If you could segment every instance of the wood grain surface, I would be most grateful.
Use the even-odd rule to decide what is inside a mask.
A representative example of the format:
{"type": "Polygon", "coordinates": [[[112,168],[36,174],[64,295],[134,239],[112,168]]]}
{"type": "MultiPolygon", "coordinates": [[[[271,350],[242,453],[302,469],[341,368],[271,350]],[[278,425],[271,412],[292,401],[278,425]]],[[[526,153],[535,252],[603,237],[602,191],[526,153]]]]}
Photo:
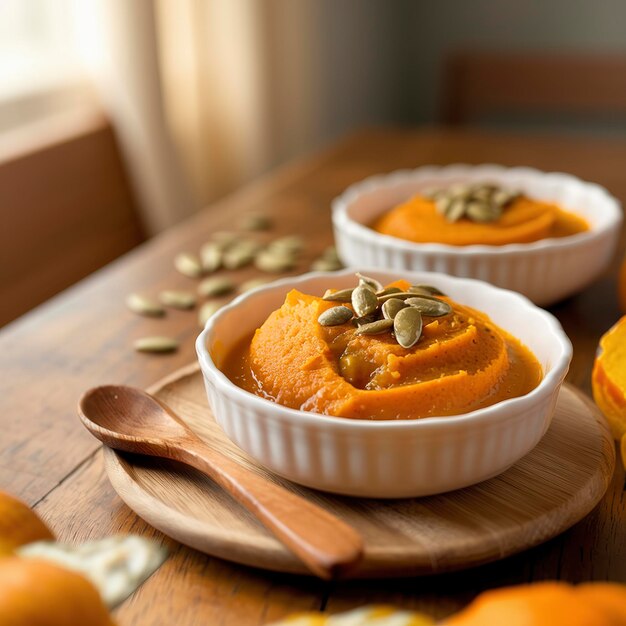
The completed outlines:
{"type": "MultiPolygon", "coordinates": [[[[626,141],[580,137],[530,136],[453,131],[389,129],[364,131],[310,157],[292,163],[200,213],[192,219],[154,239],[0,331],[0,486],[25,499],[48,521],[62,540],[78,541],[118,533],[135,532],[159,538],[173,549],[169,561],[115,612],[119,626],[173,624],[184,626],[197,624],[259,626],[297,610],[319,609],[334,612],[369,602],[384,602],[425,610],[439,618],[460,607],[485,588],[552,577],[572,581],[595,579],[626,581],[626,501],[623,494],[624,472],[618,463],[607,494],[588,516],[555,539],[518,555],[464,572],[419,578],[328,583],[286,574],[273,574],[211,558],[164,538],[133,513],[116,494],[105,475],[100,444],[81,427],[75,412],[77,400],[86,388],[110,382],[145,387],[194,360],[193,343],[198,332],[194,311],[169,311],[163,320],[136,317],[124,307],[124,297],[135,289],[154,295],[161,288],[195,288],[195,281],[179,275],[171,264],[177,251],[197,249],[216,230],[230,230],[238,216],[248,211],[264,211],[276,217],[275,235],[298,232],[307,238],[307,252],[293,274],[306,270],[311,260],[331,242],[330,201],[348,185],[374,173],[421,165],[459,162],[533,166],[548,171],[564,171],[604,185],[618,198],[626,201],[626,141]],[[153,333],[175,335],[182,345],[175,354],[155,356],[132,352],[132,339],[153,333]]],[[[623,243],[610,271],[587,290],[551,308],[574,343],[574,356],[567,381],[589,393],[590,374],[598,338],[619,316],[616,291],[616,264],[623,251],[623,243]]],[[[252,268],[236,272],[237,280],[258,275],[252,268]]]]}
{"type": "MultiPolygon", "coordinates": [[[[298,486],[269,472],[231,442],[216,422],[208,406],[201,373],[195,367],[182,369],[179,377],[151,391],[177,413],[206,443],[243,467],[328,510],[361,533],[365,541],[365,557],[358,566],[347,571],[344,578],[421,575],[462,569],[509,556],[555,536],[585,516],[605,493],[614,470],[615,448],[604,419],[584,395],[570,386],[563,386],[551,428],[536,448],[506,473],[473,487],[426,498],[385,501],[339,497],[298,486]]],[[[120,497],[145,520],[169,536],[209,554],[256,567],[301,574],[309,573],[306,567],[222,489],[201,473],[173,462],[106,450],[104,455],[107,472],[120,497]]]]}

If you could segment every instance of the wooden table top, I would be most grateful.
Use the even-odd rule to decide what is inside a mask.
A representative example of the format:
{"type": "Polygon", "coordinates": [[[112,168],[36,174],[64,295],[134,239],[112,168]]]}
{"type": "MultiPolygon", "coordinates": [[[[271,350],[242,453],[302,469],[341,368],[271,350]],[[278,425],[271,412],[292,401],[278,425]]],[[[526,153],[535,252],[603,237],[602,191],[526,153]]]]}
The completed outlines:
{"type": "MultiPolygon", "coordinates": [[[[194,288],[194,281],[178,274],[171,263],[176,251],[196,251],[215,230],[231,230],[237,215],[254,210],[274,215],[278,224],[271,236],[300,232],[309,246],[296,274],[307,269],[312,259],[331,243],[330,200],[350,184],[372,174],[423,165],[456,162],[520,165],[568,172],[603,185],[619,199],[626,202],[626,142],[583,138],[544,137],[433,130],[373,130],[359,133],[318,154],[285,167],[212,206],[185,223],[157,237],[0,331],[0,486],[27,501],[47,521],[62,540],[79,541],[119,533],[136,533],[163,538],[125,506],[111,487],[104,472],[100,445],[79,425],[75,407],[80,394],[90,386],[114,382],[145,387],[195,359],[193,345],[198,330],[195,312],[171,311],[164,320],[135,317],[124,305],[125,296],[133,290],[156,294],[162,288],[194,288]],[[169,334],[180,338],[181,348],[177,353],[159,356],[133,353],[132,340],[147,334],[169,334]]],[[[441,618],[468,602],[477,592],[493,586],[553,578],[575,581],[592,579],[626,581],[626,510],[623,499],[624,473],[619,463],[609,493],[592,513],[566,533],[523,554],[469,571],[428,578],[331,583],[255,570],[211,558],[164,539],[172,551],[169,560],[114,614],[120,626],[166,624],[261,625],[298,610],[340,611],[369,602],[383,602],[422,610],[441,618]]],[[[586,291],[551,308],[574,343],[574,357],[567,380],[589,394],[592,363],[599,336],[619,317],[616,295],[617,258],[611,271],[586,291]]],[[[248,268],[237,273],[243,279],[257,274],[248,268]]]]}

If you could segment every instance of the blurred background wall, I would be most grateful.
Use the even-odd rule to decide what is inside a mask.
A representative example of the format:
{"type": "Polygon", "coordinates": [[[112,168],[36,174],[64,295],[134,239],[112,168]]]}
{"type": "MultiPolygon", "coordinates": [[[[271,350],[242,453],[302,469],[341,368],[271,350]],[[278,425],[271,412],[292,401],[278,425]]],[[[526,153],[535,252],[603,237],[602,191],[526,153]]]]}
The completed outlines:
{"type": "Polygon", "coordinates": [[[486,0],[425,2],[417,0],[13,0],[0,1],[0,210],[6,227],[0,234],[0,325],[112,259],[257,176],[363,126],[456,123],[545,132],[582,132],[624,137],[626,126],[626,8],[624,0],[486,0]]]}

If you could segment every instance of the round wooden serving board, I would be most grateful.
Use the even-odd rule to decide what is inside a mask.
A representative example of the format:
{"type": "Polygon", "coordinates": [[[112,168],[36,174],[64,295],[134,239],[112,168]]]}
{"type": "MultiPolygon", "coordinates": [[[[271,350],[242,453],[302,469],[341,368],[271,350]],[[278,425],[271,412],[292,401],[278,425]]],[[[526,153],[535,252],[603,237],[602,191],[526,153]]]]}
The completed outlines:
{"type": "MultiPolygon", "coordinates": [[[[401,576],[436,573],[464,568],[503,558],[538,544],[564,531],[590,512],[606,491],[615,465],[614,444],[602,416],[587,397],[566,384],[562,389],[551,428],[534,450],[506,472],[479,485],[436,496],[401,500],[367,500],[329,495],[295,485],[264,470],[225,437],[209,410],[201,376],[196,365],[180,370],[149,390],[173,408],[200,436],[239,462],[327,508],[360,531],[366,544],[364,559],[358,568],[349,573],[351,577],[401,576]]],[[[252,566],[286,572],[309,574],[303,565],[251,516],[202,474],[174,462],[113,452],[105,447],[105,464],[110,480],[122,499],[149,523],[171,537],[208,554],[252,566]]]]}

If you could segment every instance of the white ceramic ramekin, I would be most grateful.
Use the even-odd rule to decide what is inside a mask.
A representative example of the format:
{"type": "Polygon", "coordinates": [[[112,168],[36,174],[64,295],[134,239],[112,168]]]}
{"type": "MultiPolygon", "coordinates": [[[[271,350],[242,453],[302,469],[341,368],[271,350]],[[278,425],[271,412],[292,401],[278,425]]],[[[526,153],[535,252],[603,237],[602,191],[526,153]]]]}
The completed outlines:
{"type": "Polygon", "coordinates": [[[526,167],[506,168],[495,165],[450,165],[441,167],[429,166],[371,177],[351,186],[333,202],[333,224],[336,243],[340,257],[347,266],[396,270],[401,269],[441,272],[457,276],[480,279],[501,287],[520,292],[537,304],[544,306],[558,301],[583,289],[606,269],[616,249],[621,228],[622,212],[619,202],[601,187],[562,173],[545,173],[526,167]],[[379,233],[368,226],[381,214],[410,198],[421,190],[461,182],[491,182],[522,191],[529,197],[554,202],[563,208],[581,216],[590,224],[590,231],[567,237],[547,239],[525,244],[453,246],[435,243],[416,243],[379,233]]]}
{"type": "Polygon", "coordinates": [[[432,417],[419,420],[371,421],[333,417],[291,409],[245,391],[231,382],[219,369],[224,357],[240,339],[249,335],[264,322],[270,312],[280,307],[291,287],[312,294],[322,294],[326,288],[345,288],[356,284],[352,269],[334,273],[316,273],[280,280],[239,297],[212,317],[195,343],[210,406],[218,422],[232,441],[262,464],[278,474],[303,485],[341,494],[385,498],[413,497],[443,492],[474,484],[502,472],[531,450],[539,441],[550,424],[560,386],[568,369],[571,356],[571,344],[556,319],[518,294],[479,281],[423,272],[366,270],[362,272],[386,284],[397,278],[435,285],[459,302],[486,312],[494,322],[518,338],[536,355],[544,370],[543,380],[538,387],[525,396],[504,401],[484,409],[453,417],[432,417]]]}

